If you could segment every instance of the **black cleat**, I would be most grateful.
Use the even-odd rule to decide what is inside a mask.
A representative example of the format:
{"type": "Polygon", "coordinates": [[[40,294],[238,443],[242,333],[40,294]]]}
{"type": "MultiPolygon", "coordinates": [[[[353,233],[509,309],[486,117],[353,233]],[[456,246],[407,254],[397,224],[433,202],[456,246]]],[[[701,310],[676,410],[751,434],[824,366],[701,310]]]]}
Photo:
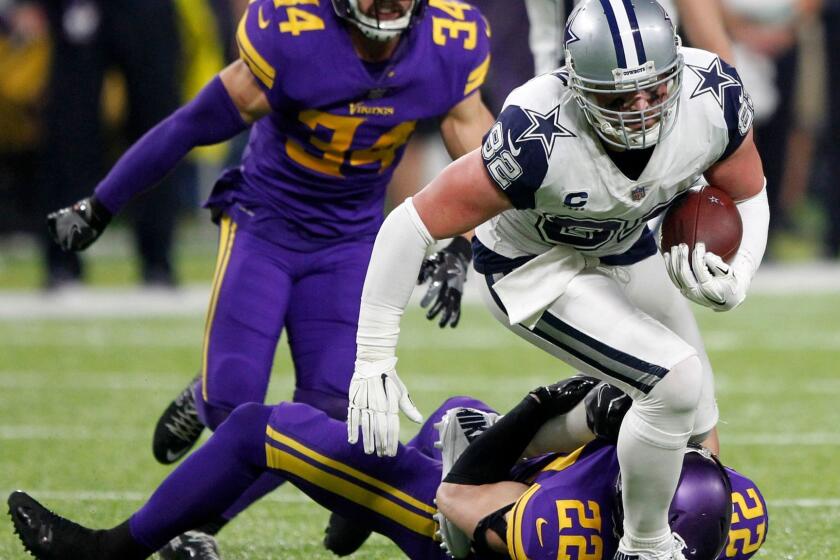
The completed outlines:
{"type": "Polygon", "coordinates": [[[372,530],[355,521],[351,521],[335,513],[331,513],[325,532],[324,547],[338,556],[346,556],[355,552],[361,547],[371,534],[372,530]]]}
{"type": "Polygon", "coordinates": [[[180,459],[195,445],[205,427],[197,415],[193,388],[196,378],[172,401],[157,422],[153,438],[153,455],[160,464],[172,464],[180,459]]]}
{"type": "Polygon", "coordinates": [[[42,560],[75,560],[99,558],[98,549],[98,532],[81,526],[61,517],[47,509],[23,491],[15,491],[8,498],[9,513],[11,517],[15,532],[19,537],[25,549],[36,558],[42,560]]]}
{"type": "Polygon", "coordinates": [[[215,538],[209,534],[198,531],[189,531],[173,539],[157,552],[160,560],[221,560],[221,556],[215,538]]]}

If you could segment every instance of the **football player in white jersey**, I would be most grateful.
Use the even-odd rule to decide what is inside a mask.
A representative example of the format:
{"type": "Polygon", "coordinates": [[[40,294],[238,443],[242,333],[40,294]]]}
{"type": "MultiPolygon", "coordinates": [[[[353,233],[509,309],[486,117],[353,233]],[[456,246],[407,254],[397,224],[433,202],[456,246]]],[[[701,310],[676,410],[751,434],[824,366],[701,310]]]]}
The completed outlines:
{"type": "Polygon", "coordinates": [[[616,560],[684,560],[681,542],[668,528],[667,509],[679,477],[679,460],[691,436],[701,440],[717,423],[712,372],[686,298],[718,311],[729,310],[741,303],[764,253],[769,215],[761,162],[752,139],[752,106],[735,70],[710,52],[681,47],[668,14],[654,0],[583,0],[572,13],[565,29],[566,68],[555,73],[538,76],[513,92],[480,149],[454,162],[424,189],[390,214],[377,237],[363,292],[357,339],[357,362],[349,393],[348,440],[356,444],[360,429],[366,452],[392,456],[397,446],[400,410],[413,420],[421,419],[395,369],[399,323],[428,245],[477,226],[473,262],[486,281],[482,287],[491,312],[514,332],[577,368],[622,388],[635,401],[619,432],[618,455],[623,475],[624,531],[616,560]],[[745,228],[740,248],[729,265],[697,243],[692,249],[683,244],[669,249],[663,263],[646,223],[703,178],[735,199],[745,228]]]}

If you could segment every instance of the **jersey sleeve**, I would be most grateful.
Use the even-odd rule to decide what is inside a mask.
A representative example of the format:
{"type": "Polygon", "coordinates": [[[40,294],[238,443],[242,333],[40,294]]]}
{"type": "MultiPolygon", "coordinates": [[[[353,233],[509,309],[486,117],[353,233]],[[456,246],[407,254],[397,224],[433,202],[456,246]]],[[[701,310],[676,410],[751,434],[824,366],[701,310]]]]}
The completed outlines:
{"type": "Polygon", "coordinates": [[[491,57],[490,54],[490,40],[491,32],[489,24],[482,14],[475,8],[475,20],[478,31],[477,36],[476,47],[468,61],[467,67],[466,77],[461,98],[465,98],[477,91],[484,84],[489,70],[491,57]]]}
{"type": "Polygon", "coordinates": [[[548,170],[548,153],[540,139],[541,135],[539,114],[514,104],[506,106],[491,129],[484,137],[482,148],[483,163],[490,178],[508,197],[516,209],[530,209],[535,207],[535,194],[542,184],[548,170]]]}
{"type": "Polygon", "coordinates": [[[722,161],[734,153],[740,146],[752,127],[754,112],[753,103],[742,82],[737,70],[722,60],[720,62],[723,73],[738,83],[730,87],[723,88],[722,102],[723,114],[728,134],[728,139],[723,152],[717,161],[722,161]]]}
{"type": "Polygon", "coordinates": [[[453,106],[478,91],[485,81],[490,65],[490,30],[489,25],[479,9],[474,6],[458,0],[430,0],[423,28],[431,30],[433,50],[438,53],[441,76],[437,79],[445,85],[445,93],[449,106],[453,106]]]}
{"type": "Polygon", "coordinates": [[[271,24],[275,11],[272,0],[255,0],[250,3],[239,24],[236,36],[240,57],[247,65],[256,79],[257,83],[268,93],[274,88],[277,76],[274,48],[276,48],[276,24],[271,24]]]}

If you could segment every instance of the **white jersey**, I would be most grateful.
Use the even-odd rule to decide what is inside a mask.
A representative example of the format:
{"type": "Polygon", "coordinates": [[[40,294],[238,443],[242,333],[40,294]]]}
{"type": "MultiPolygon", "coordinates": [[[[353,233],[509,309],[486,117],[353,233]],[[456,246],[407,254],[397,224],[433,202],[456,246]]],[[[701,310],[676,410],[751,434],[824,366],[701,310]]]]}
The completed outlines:
{"type": "Polygon", "coordinates": [[[617,167],[572,97],[566,74],[563,70],[534,78],[511,93],[499,118],[486,137],[481,151],[490,178],[508,195],[516,209],[507,211],[476,228],[476,236],[483,246],[476,256],[476,268],[481,272],[498,272],[507,267],[505,260],[521,261],[559,244],[570,246],[589,256],[617,258],[634,251],[641,254],[630,263],[652,254],[655,248],[646,223],[697,182],[710,166],[730,155],[738,147],[750,128],[752,117],[751,105],[736,71],[713,54],[703,50],[681,48],[685,63],[680,101],[673,130],[656,147],[637,181],[629,178],[617,167]]]}

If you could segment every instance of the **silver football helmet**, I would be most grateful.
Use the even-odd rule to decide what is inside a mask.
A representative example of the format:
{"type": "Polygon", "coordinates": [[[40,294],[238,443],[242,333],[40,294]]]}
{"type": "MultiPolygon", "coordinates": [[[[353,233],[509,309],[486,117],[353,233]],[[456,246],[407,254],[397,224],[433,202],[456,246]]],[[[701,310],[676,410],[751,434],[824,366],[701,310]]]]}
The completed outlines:
{"type": "Polygon", "coordinates": [[[672,130],[677,116],[684,63],[679,49],[681,42],[667,13],[655,0],[583,0],[569,16],[564,35],[566,64],[574,97],[590,124],[605,143],[618,149],[642,149],[652,147],[672,130]],[[633,94],[642,95],[648,105],[637,110],[627,106],[628,95],[632,100],[633,94]]]}
{"type": "Polygon", "coordinates": [[[372,14],[363,12],[359,6],[359,0],[332,0],[333,8],[338,16],[351,22],[367,37],[374,40],[383,42],[397,37],[420,20],[428,0],[411,0],[407,9],[403,9],[403,3],[399,0],[372,0],[372,14]],[[391,19],[380,16],[398,11],[398,16],[391,19]]]}

